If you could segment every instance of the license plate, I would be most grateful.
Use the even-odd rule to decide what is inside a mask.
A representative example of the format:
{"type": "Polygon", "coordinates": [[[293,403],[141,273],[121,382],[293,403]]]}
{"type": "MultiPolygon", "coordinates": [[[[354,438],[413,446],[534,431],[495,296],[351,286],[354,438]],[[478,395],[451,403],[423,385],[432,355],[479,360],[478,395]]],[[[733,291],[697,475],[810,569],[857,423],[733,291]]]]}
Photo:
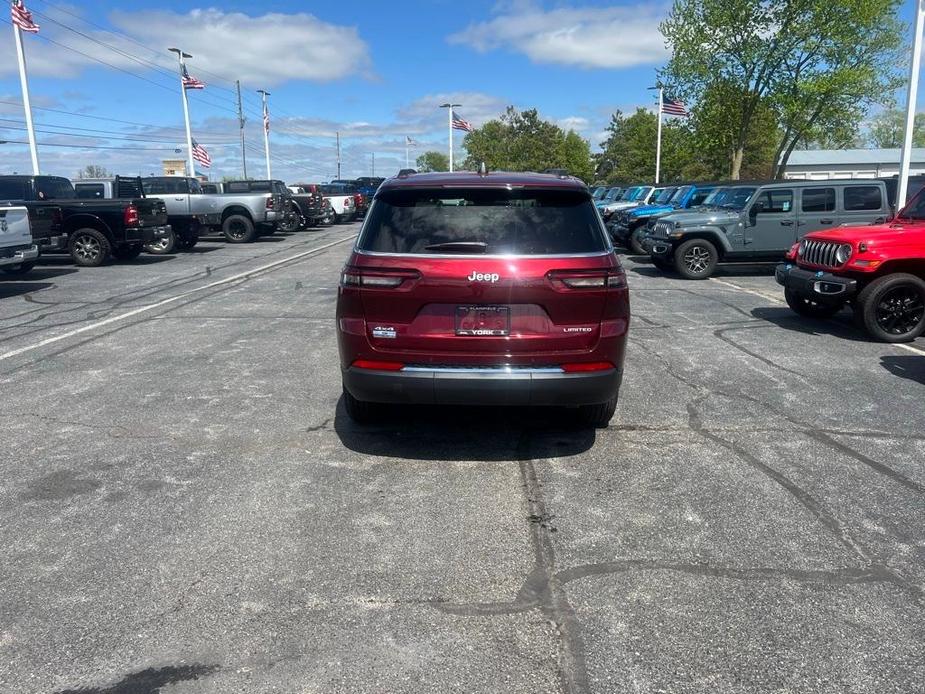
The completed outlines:
{"type": "Polygon", "coordinates": [[[458,306],[455,315],[455,322],[456,334],[462,336],[508,336],[510,331],[510,306],[458,306]]]}

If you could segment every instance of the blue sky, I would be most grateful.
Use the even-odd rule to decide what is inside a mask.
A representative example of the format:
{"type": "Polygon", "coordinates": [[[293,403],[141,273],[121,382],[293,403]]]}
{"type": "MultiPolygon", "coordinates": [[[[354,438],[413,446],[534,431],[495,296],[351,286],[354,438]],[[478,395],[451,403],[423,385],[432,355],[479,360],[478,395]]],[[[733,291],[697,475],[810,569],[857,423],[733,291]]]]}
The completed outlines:
{"type": "MultiPolygon", "coordinates": [[[[213,176],[236,175],[242,170],[232,80],[241,79],[249,124],[246,133],[249,175],[263,175],[263,147],[257,88],[270,90],[272,174],[292,182],[326,180],[335,174],[334,131],[342,134],[342,176],[369,175],[374,153],[377,174],[388,175],[404,165],[404,139],[407,134],[420,143],[411,158],[428,148],[446,150],[446,115],[435,106],[448,99],[464,104],[457,111],[478,126],[508,106],[538,108],[543,116],[576,130],[596,147],[612,111],[650,104],[655,70],[668,58],[656,26],[668,10],[669,2],[509,1],[334,2],[326,0],[309,3],[275,0],[259,3],[229,0],[219,6],[172,0],[134,0],[115,12],[111,3],[89,0],[78,5],[56,0],[26,0],[42,30],[38,36],[24,36],[37,129],[43,172],[73,176],[86,164],[101,164],[118,173],[150,174],[184,142],[181,100],[168,45],[178,45],[194,55],[188,70],[209,85],[203,92],[189,92],[194,136],[213,154],[213,176]]],[[[25,140],[11,29],[7,24],[0,46],[0,126],[0,139],[25,140]]],[[[3,171],[28,171],[28,152],[23,145],[5,144],[3,171]]]]}

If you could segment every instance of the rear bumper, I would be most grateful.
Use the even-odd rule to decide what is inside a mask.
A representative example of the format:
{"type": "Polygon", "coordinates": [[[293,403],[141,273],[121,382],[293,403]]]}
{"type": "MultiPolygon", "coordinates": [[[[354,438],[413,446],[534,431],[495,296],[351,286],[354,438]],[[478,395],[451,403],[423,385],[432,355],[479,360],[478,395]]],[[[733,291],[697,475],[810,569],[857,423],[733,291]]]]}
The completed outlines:
{"type": "Polygon", "coordinates": [[[487,405],[524,406],[528,405],[551,406],[593,405],[606,402],[617,395],[622,379],[622,369],[585,373],[565,373],[558,369],[500,369],[407,367],[401,371],[377,371],[351,367],[342,371],[344,387],[357,400],[377,403],[487,405]]]}
{"type": "Polygon", "coordinates": [[[31,243],[30,245],[20,246],[9,248],[0,248],[0,266],[14,265],[18,265],[24,262],[29,262],[35,260],[39,257],[39,246],[31,243]]]}
{"type": "Polygon", "coordinates": [[[795,293],[799,296],[810,299],[818,303],[842,304],[857,294],[858,289],[857,280],[825,272],[805,270],[791,263],[782,263],[775,268],[775,278],[778,283],[795,293]]]}

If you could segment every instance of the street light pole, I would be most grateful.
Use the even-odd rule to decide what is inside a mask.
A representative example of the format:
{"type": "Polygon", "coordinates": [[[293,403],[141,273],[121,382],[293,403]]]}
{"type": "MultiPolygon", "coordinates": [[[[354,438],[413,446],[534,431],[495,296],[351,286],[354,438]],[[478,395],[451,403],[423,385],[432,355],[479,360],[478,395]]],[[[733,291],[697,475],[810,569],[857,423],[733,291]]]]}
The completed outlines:
{"type": "Polygon", "coordinates": [[[188,175],[195,178],[195,167],[192,150],[192,139],[186,86],[183,81],[183,70],[186,58],[192,58],[193,56],[177,48],[168,48],[168,51],[176,53],[178,58],[182,98],[187,145],[188,163],[188,175]]]}
{"type": "Polygon", "coordinates": [[[449,171],[454,172],[453,130],[452,121],[453,109],[461,106],[461,104],[455,103],[444,103],[439,107],[448,109],[448,122],[449,144],[449,171]]]}
{"type": "Polygon", "coordinates": [[[896,205],[897,212],[905,206],[907,192],[912,150],[914,125],[915,120],[923,35],[923,28],[925,28],[925,0],[919,0],[916,4],[916,19],[914,31],[912,52],[907,95],[906,118],[903,144],[901,156],[896,205]]]}

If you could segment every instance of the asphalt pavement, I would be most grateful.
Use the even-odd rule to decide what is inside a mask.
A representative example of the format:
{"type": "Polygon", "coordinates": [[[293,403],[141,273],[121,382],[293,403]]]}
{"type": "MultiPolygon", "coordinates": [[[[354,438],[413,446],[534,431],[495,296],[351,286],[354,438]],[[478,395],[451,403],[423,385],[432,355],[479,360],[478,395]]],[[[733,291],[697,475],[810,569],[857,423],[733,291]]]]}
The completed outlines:
{"type": "Polygon", "coordinates": [[[769,266],[723,268],[714,280],[694,282],[664,275],[639,259],[626,259],[634,317],[618,413],[607,430],[574,429],[555,411],[396,407],[380,425],[360,428],[346,417],[341,400],[333,317],[338,277],[357,224],[263,238],[251,246],[205,241],[192,252],[84,270],[50,257],[28,278],[0,278],[0,692],[122,694],[387,692],[902,693],[921,691],[925,667],[925,339],[904,347],[873,343],[853,327],[849,312],[825,322],[798,318],[787,309],[769,266]]]}

